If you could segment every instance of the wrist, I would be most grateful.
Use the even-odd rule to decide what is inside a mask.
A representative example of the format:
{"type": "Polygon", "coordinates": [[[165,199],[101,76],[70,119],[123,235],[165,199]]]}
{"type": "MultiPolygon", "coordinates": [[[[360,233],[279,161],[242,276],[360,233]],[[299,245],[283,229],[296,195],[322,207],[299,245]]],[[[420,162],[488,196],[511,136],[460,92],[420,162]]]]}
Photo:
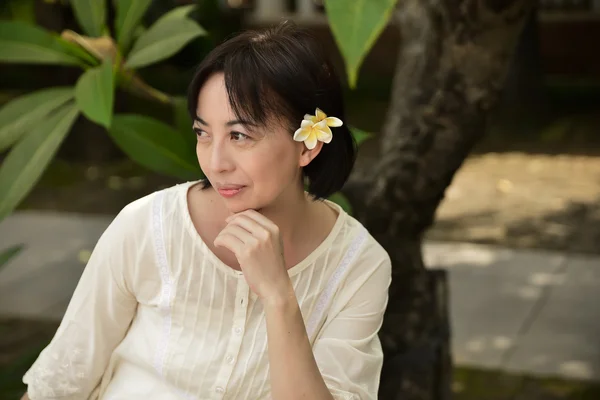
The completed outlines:
{"type": "Polygon", "coordinates": [[[263,297],[261,300],[265,309],[265,311],[270,310],[283,310],[287,309],[292,305],[297,304],[297,300],[296,298],[294,289],[291,283],[288,278],[286,285],[273,293],[263,297]]]}

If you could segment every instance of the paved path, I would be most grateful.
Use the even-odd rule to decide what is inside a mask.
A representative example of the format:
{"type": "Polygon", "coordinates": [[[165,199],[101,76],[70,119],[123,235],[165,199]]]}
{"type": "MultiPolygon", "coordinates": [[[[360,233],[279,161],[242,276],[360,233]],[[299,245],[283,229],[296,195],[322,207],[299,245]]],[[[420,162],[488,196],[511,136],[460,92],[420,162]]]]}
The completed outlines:
{"type": "MultiPolygon", "coordinates": [[[[424,249],[426,263],[432,268],[446,268],[449,272],[451,297],[452,343],[455,362],[459,365],[499,369],[512,372],[600,381],[600,302],[600,258],[543,251],[527,251],[460,243],[426,242],[424,249]]],[[[0,315],[18,315],[31,318],[60,319],[81,274],[86,258],[111,218],[49,213],[23,212],[11,216],[0,224],[0,249],[23,242],[27,249],[0,271],[0,315]]]]}

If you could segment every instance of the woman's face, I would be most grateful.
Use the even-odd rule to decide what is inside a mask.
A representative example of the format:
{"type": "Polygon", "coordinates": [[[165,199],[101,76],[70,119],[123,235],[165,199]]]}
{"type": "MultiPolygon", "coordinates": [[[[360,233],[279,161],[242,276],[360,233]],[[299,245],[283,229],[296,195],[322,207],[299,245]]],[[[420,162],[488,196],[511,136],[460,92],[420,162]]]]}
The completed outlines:
{"type": "Polygon", "coordinates": [[[260,209],[272,204],[282,197],[283,193],[303,190],[301,183],[301,166],[305,165],[304,144],[293,141],[291,134],[277,124],[268,129],[263,127],[252,127],[237,119],[236,115],[232,112],[224,81],[224,75],[220,73],[211,76],[203,86],[199,94],[195,119],[193,127],[197,135],[197,156],[201,167],[214,188],[221,196],[230,212],[235,213],[250,209],[260,209]]]}

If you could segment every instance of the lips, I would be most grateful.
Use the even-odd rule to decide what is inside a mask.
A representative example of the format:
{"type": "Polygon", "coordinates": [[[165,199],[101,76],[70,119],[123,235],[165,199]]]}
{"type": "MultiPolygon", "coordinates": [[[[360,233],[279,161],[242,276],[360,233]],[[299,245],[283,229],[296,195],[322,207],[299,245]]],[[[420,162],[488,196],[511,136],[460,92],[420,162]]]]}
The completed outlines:
{"type": "Polygon", "coordinates": [[[216,185],[217,192],[222,196],[228,198],[232,197],[236,195],[240,192],[242,191],[245,186],[241,185],[228,184],[225,184],[221,185],[216,185]]]}
{"type": "Polygon", "coordinates": [[[238,190],[244,187],[244,185],[226,184],[218,184],[214,186],[216,186],[218,190],[238,190]]]}

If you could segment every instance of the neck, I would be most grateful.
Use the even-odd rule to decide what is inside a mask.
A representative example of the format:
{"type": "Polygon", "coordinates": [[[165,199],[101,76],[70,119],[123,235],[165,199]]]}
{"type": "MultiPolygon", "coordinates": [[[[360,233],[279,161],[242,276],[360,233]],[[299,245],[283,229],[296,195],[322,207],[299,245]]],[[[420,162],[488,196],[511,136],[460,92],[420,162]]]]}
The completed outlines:
{"type": "Polygon", "coordinates": [[[280,233],[285,247],[288,247],[298,239],[302,238],[303,228],[307,225],[303,222],[309,221],[312,208],[312,202],[306,195],[303,190],[291,190],[285,192],[274,202],[267,207],[261,209],[260,213],[267,217],[279,227],[280,233]]]}

